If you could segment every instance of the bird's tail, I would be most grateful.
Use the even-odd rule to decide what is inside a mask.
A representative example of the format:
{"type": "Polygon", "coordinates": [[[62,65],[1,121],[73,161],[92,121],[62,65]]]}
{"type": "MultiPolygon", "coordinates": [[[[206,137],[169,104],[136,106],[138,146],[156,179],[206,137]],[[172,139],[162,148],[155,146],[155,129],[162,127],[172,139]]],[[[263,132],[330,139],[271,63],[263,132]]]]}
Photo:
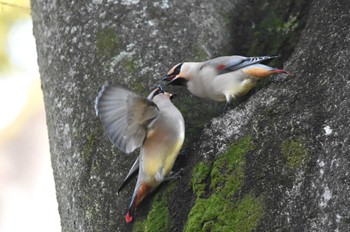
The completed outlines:
{"type": "Polygon", "coordinates": [[[282,69],[274,69],[274,72],[277,73],[284,73],[291,76],[292,74],[289,72],[282,69]]]}
{"type": "Polygon", "coordinates": [[[143,199],[147,196],[150,191],[151,187],[150,186],[146,184],[141,182],[141,183],[136,185],[132,198],[130,203],[128,212],[127,213],[125,218],[127,223],[131,222],[133,218],[134,211],[143,199]]]}

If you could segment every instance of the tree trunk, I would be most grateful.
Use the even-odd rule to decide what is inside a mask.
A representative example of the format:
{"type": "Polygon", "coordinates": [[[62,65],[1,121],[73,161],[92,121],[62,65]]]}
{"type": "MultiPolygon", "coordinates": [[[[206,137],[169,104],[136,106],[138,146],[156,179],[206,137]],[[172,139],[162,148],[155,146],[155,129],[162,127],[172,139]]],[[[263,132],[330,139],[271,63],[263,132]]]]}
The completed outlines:
{"type": "MultiPolygon", "coordinates": [[[[37,43],[38,56],[47,117],[51,154],[62,226],[63,231],[126,231],[131,229],[134,224],[126,224],[124,219],[133,189],[133,183],[118,196],[116,192],[137,154],[127,157],[114,148],[102,131],[101,124],[95,115],[94,101],[100,87],[106,82],[122,84],[145,96],[161,79],[171,66],[182,60],[199,60],[220,54],[228,45],[229,37],[223,15],[230,13],[231,4],[228,0],[217,4],[210,1],[180,1],[176,2],[156,1],[77,1],[32,1],[34,32],[37,43]]],[[[178,99],[188,102],[180,107],[185,116],[196,120],[188,120],[187,131],[193,139],[205,122],[210,117],[210,113],[205,114],[204,108],[196,98],[187,94],[178,99]]],[[[139,208],[135,218],[144,218],[149,210],[146,200],[139,208]]],[[[180,226],[185,222],[186,214],[180,216],[180,226]]],[[[187,145],[192,140],[187,133],[187,145]]]]}
{"type": "MultiPolygon", "coordinates": [[[[340,5],[340,1],[330,2],[324,0],[312,1],[307,23],[297,46],[287,51],[294,51],[285,68],[292,72],[293,76],[277,76],[261,90],[232,110],[221,116],[223,105],[197,99],[189,94],[184,88],[168,88],[169,92],[182,93],[174,103],[183,113],[186,123],[185,155],[180,157],[175,168],[184,167],[186,172],[181,180],[164,184],[153,194],[142,203],[136,212],[134,223],[126,224],[124,218],[133,189],[133,182],[117,196],[116,192],[137,154],[126,156],[113,147],[104,134],[94,111],[94,100],[101,85],[106,81],[122,84],[145,96],[161,79],[171,66],[179,62],[202,60],[239,51],[237,41],[245,41],[234,37],[238,13],[248,9],[260,9],[267,1],[258,6],[244,1],[224,1],[216,3],[212,1],[145,1],[131,0],[109,1],[96,0],[88,3],[81,1],[40,1],[32,0],[32,11],[39,63],[47,117],[52,163],[63,231],[194,231],[199,230],[222,231],[310,231],[349,230],[349,156],[349,120],[350,84],[347,72],[349,52],[349,6],[340,5]],[[202,132],[203,124],[215,116],[219,116],[210,121],[202,132]]],[[[298,27],[298,23],[287,17],[275,32],[291,32],[298,27]]],[[[298,5],[298,1],[287,1],[290,7],[298,5]]],[[[284,12],[288,17],[289,7],[284,12]]],[[[245,36],[240,29],[240,36],[245,36]]]]}

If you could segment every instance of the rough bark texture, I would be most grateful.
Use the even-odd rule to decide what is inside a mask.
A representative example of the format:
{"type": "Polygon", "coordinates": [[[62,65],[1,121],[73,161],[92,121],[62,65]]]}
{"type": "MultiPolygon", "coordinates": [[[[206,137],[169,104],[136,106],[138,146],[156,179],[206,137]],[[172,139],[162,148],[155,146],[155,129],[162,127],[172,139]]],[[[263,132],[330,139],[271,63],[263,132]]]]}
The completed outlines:
{"type": "MultiPolygon", "coordinates": [[[[123,84],[142,94],[146,94],[174,64],[186,60],[202,60],[220,55],[227,55],[239,45],[229,32],[238,19],[230,16],[244,9],[243,5],[253,6],[252,2],[179,1],[140,1],[136,0],[106,1],[33,1],[32,5],[34,32],[37,42],[38,58],[46,107],[52,162],[63,231],[152,231],[160,217],[165,216],[158,225],[165,231],[189,231],[193,228],[210,231],[231,228],[261,231],[346,231],[350,229],[349,206],[350,191],[349,178],[349,129],[350,82],[347,72],[350,42],[348,5],[341,5],[340,1],[329,2],[325,0],[313,1],[305,29],[294,51],[285,68],[295,74],[290,77],[278,76],[267,86],[234,109],[208,123],[199,138],[199,133],[203,123],[214,115],[220,115],[223,106],[199,100],[189,95],[185,89],[172,88],[171,92],[182,93],[175,103],[184,115],[187,127],[185,156],[181,157],[177,166],[185,167],[184,177],[178,182],[165,184],[154,194],[143,202],[137,212],[135,224],[125,224],[124,217],[134,184],[117,196],[116,191],[136,156],[126,157],[115,149],[104,135],[100,124],[94,114],[94,99],[100,86],[106,81],[123,84]],[[220,213],[229,212],[227,221],[234,217],[235,225],[225,222],[225,215],[218,215],[212,204],[225,207],[220,213]],[[225,156],[231,153],[238,157],[234,162],[236,166],[228,168],[225,156]],[[191,169],[200,162],[201,167],[197,166],[192,178],[191,169]],[[204,175],[199,178],[194,175],[204,170],[204,175]],[[239,152],[232,151],[239,146],[239,152]],[[224,153],[227,147],[231,147],[228,152],[224,153]],[[158,210],[162,215],[155,215],[158,210]]],[[[293,19],[287,18],[283,27],[294,31],[293,19]]]]}

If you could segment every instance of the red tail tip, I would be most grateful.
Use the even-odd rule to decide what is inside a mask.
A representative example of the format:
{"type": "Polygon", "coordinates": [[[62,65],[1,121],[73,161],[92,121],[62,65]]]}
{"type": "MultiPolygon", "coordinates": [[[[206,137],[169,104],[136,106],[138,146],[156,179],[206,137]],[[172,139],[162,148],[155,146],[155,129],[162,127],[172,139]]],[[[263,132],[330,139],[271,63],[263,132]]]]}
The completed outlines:
{"type": "Polygon", "coordinates": [[[276,69],[275,72],[280,73],[284,73],[288,75],[293,75],[289,72],[281,69],[276,69]]]}
{"type": "Polygon", "coordinates": [[[130,216],[129,212],[128,212],[125,218],[127,223],[131,222],[133,218],[131,217],[133,216],[130,216]]]}

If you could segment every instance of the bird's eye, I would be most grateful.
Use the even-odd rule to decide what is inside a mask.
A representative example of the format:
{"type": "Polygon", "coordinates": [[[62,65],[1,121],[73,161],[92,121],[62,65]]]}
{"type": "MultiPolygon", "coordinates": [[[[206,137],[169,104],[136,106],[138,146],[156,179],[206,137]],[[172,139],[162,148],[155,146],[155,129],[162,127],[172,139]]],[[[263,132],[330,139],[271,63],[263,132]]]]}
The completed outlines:
{"type": "Polygon", "coordinates": [[[156,86],[157,90],[154,94],[153,97],[161,93],[164,93],[164,91],[161,85],[158,85],[156,86]]]}
{"type": "Polygon", "coordinates": [[[182,65],[182,63],[179,64],[175,66],[174,67],[172,72],[170,71],[168,75],[171,76],[175,76],[180,73],[182,65]]]}
{"type": "Polygon", "coordinates": [[[175,68],[174,73],[176,75],[180,73],[182,65],[182,63],[180,64],[175,68]]]}

